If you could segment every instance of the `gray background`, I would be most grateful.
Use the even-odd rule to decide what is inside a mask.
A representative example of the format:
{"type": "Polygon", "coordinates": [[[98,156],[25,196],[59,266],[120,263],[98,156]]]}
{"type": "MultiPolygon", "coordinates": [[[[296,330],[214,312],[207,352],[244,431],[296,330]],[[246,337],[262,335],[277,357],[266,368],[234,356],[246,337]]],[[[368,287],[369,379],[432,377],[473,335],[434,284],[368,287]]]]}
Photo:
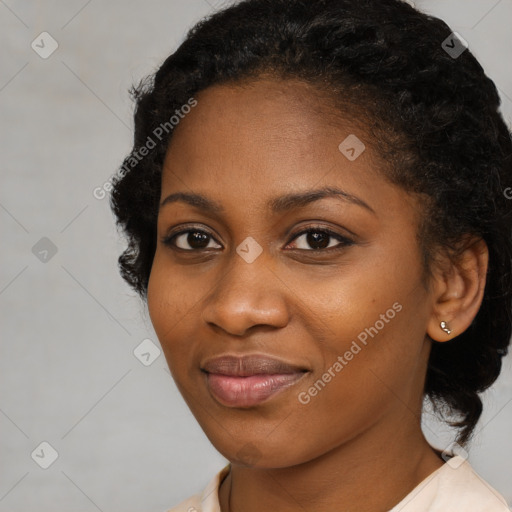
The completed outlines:
{"type": "MultiPolygon", "coordinates": [[[[0,511],[164,511],[202,488],[225,463],[208,441],[181,398],[168,371],[162,354],[146,367],[132,351],[147,338],[159,346],[144,306],[117,275],[116,258],[125,245],[117,234],[107,199],[97,200],[92,193],[112,176],[131,147],[132,107],[127,90],[132,83],[152,71],[177,47],[189,27],[221,4],[212,0],[154,0],[134,2],[89,0],[0,1],[0,134],[1,174],[0,209],[1,231],[0,303],[2,334],[0,365],[0,511]],[[41,32],[47,31],[60,45],[53,54],[44,60],[30,46],[41,32]],[[45,440],[58,452],[58,459],[46,470],[35,464],[50,456],[38,446],[45,440]],[[50,245],[45,236],[58,251],[53,256],[50,245]]],[[[417,0],[418,8],[440,17],[462,35],[500,90],[505,117],[512,119],[512,36],[509,29],[512,18],[512,0],[417,0]]],[[[501,378],[485,395],[485,410],[468,458],[477,471],[512,503],[512,363],[508,355],[501,378]]],[[[430,442],[443,449],[451,440],[452,432],[427,416],[424,427],[430,442]]]]}

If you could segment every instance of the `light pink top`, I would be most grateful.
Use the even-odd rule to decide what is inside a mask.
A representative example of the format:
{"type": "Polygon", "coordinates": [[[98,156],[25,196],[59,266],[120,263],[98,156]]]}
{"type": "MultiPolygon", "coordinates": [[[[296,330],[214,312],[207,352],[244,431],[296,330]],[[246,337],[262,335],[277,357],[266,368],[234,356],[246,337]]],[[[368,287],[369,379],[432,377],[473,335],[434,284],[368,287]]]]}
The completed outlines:
{"type": "MultiPolygon", "coordinates": [[[[388,512],[511,512],[503,497],[477,474],[466,459],[456,454],[416,486],[411,492],[388,512]]],[[[220,484],[230,471],[230,463],[216,474],[203,491],[185,500],[166,512],[221,512],[218,495],[220,484]]]]}

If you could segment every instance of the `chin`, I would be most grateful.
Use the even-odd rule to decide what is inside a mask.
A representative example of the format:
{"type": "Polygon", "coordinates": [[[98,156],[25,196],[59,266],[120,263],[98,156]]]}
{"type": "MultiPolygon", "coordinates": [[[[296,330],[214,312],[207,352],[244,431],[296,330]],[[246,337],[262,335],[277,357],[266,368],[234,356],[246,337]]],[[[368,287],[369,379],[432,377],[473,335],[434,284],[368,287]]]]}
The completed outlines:
{"type": "Polygon", "coordinates": [[[293,443],[289,443],[279,440],[277,446],[259,441],[251,441],[234,443],[232,439],[224,439],[222,443],[213,442],[210,438],[215,448],[228,460],[233,464],[250,468],[259,469],[274,469],[290,467],[300,464],[308,460],[307,456],[298,452],[293,443]]]}

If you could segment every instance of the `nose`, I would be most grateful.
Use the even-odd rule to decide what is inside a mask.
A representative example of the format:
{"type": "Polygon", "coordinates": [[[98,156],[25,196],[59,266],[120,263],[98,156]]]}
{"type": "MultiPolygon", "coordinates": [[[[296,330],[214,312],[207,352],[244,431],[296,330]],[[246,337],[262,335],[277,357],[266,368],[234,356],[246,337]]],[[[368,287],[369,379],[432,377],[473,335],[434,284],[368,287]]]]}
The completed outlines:
{"type": "Polygon", "coordinates": [[[288,310],[285,291],[289,289],[265,263],[265,257],[262,253],[254,262],[248,263],[235,252],[229,267],[205,301],[202,317],[203,321],[211,326],[215,326],[232,335],[243,336],[250,329],[256,326],[270,326],[275,328],[284,327],[288,322],[288,310]]]}

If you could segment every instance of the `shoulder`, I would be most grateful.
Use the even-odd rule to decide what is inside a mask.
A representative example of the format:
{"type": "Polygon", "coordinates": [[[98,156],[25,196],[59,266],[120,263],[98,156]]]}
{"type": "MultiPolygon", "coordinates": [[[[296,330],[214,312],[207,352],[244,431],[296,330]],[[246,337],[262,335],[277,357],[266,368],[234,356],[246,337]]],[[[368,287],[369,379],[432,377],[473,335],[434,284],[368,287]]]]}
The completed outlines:
{"type": "Polygon", "coordinates": [[[460,457],[454,457],[443,466],[444,470],[439,481],[439,494],[447,497],[443,499],[448,500],[450,495],[453,495],[452,500],[456,499],[458,506],[467,511],[504,512],[509,512],[510,510],[504,497],[478,474],[473,468],[468,461],[460,457]]]}
{"type": "Polygon", "coordinates": [[[167,512],[198,512],[202,511],[201,498],[201,494],[197,494],[185,500],[180,503],[174,507],[168,510],[167,512]]]}
{"type": "Polygon", "coordinates": [[[186,499],[166,512],[220,512],[220,507],[218,495],[219,488],[221,483],[228,474],[230,470],[230,464],[228,464],[218,472],[210,481],[203,491],[196,494],[186,499]]]}
{"type": "Polygon", "coordinates": [[[511,512],[502,495],[482,478],[463,457],[457,455],[448,460],[444,465],[424,480],[408,495],[389,512],[414,512],[511,512]]]}

